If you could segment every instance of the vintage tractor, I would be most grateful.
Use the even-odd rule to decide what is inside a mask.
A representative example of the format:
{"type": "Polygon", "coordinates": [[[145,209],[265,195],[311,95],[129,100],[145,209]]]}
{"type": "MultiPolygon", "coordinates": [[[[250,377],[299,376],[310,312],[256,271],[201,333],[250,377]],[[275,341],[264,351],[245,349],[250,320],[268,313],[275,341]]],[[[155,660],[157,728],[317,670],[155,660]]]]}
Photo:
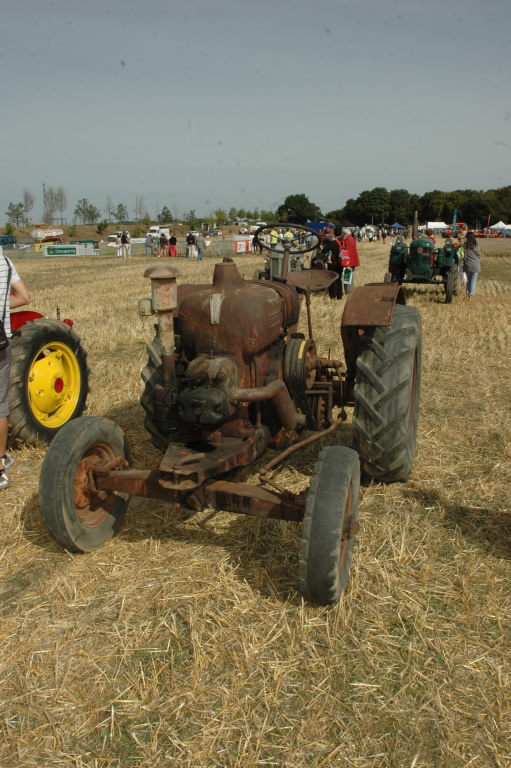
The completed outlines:
{"type": "Polygon", "coordinates": [[[53,319],[33,311],[17,311],[11,313],[11,328],[12,332],[11,347],[12,352],[8,395],[11,411],[9,418],[9,442],[23,442],[28,444],[49,443],[62,426],[83,413],[88,393],[88,377],[87,356],[78,336],[72,328],[74,321],[67,319],[59,320],[60,312],[57,307],[57,318],[53,319]]]}
{"type": "Polygon", "coordinates": [[[145,387],[140,401],[145,411],[145,426],[154,445],[163,452],[158,467],[148,471],[134,468],[122,429],[111,420],[87,415],[65,425],[49,446],[40,474],[39,503],[42,519],[50,535],[67,550],[85,552],[98,548],[120,528],[131,494],[171,501],[195,512],[211,509],[303,522],[299,568],[300,590],[306,599],[322,604],[336,603],[346,586],[358,522],[359,478],[384,482],[407,481],[415,453],[421,373],[421,324],[418,310],[405,304],[403,289],[397,284],[371,284],[355,289],[346,304],[340,328],[345,360],[325,358],[318,351],[312,332],[310,292],[331,281],[332,273],[316,271],[286,272],[291,246],[284,250],[282,274],[275,280],[244,280],[232,258],[215,265],[211,283],[177,285],[178,269],[165,265],[150,266],[144,273],[151,281],[151,298],[140,300],[139,313],[157,319],[155,339],[147,346],[148,360],[142,374],[145,387]],[[296,493],[282,486],[272,470],[298,450],[328,436],[329,442],[346,417],[346,407],[353,407],[353,448],[334,444],[321,448],[309,489],[296,493]],[[258,460],[270,447],[276,452],[266,456],[258,470],[258,485],[236,482],[235,470],[258,460]],[[300,310],[305,299],[307,333],[299,331],[300,310]]]}
{"type": "Polygon", "coordinates": [[[453,296],[457,294],[458,280],[458,260],[457,248],[449,238],[442,247],[438,249],[429,237],[418,237],[411,242],[409,248],[402,238],[398,237],[391,247],[388,270],[384,278],[385,282],[424,284],[443,286],[445,290],[445,299],[447,303],[452,303],[453,296]]]}

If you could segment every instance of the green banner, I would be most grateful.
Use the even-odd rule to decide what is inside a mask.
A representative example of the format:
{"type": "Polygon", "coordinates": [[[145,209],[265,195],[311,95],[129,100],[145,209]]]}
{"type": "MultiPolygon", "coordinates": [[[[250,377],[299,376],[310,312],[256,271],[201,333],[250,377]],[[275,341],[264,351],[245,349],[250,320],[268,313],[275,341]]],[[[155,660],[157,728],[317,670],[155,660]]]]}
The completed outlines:
{"type": "Polygon", "coordinates": [[[76,246],[47,246],[47,255],[77,255],[77,250],[76,246]]]}

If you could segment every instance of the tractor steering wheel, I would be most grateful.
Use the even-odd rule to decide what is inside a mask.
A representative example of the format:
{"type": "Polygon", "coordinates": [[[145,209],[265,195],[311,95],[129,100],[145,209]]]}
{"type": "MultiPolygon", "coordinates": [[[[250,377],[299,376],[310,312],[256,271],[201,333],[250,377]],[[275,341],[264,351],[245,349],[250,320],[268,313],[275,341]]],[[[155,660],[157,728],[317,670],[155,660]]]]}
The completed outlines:
{"type": "Polygon", "coordinates": [[[254,233],[254,239],[257,245],[261,248],[273,252],[281,252],[282,244],[287,245],[289,242],[289,250],[290,254],[303,254],[317,249],[321,244],[321,239],[317,231],[304,225],[296,225],[288,223],[276,223],[270,226],[262,226],[254,233]],[[259,236],[263,233],[268,233],[277,228],[290,229],[294,231],[306,231],[314,236],[313,242],[314,244],[306,248],[292,248],[291,244],[293,240],[285,238],[279,238],[276,245],[270,246],[260,240],[259,236]]]}

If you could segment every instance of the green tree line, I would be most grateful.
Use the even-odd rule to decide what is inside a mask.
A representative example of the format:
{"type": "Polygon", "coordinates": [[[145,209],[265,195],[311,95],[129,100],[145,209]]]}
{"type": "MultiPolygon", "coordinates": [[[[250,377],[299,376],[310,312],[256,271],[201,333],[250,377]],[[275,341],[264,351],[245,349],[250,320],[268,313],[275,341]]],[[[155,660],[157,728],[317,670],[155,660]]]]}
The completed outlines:
{"type": "MultiPolygon", "coordinates": [[[[303,193],[289,195],[275,211],[232,207],[228,210],[220,208],[210,212],[209,216],[197,216],[194,209],[180,215],[174,209],[174,216],[166,205],[155,215],[155,222],[163,224],[181,219],[193,229],[203,222],[223,226],[241,219],[263,220],[269,223],[278,221],[304,224],[308,221],[326,220],[335,223],[348,223],[359,226],[385,223],[390,225],[396,221],[405,225],[410,224],[417,210],[420,222],[443,220],[449,224],[456,208],[458,221],[463,221],[477,230],[502,219],[507,222],[511,219],[511,185],[501,188],[484,191],[466,190],[445,191],[435,190],[419,195],[400,189],[388,190],[382,186],[361,192],[358,197],[348,199],[343,207],[325,213],[303,193]]],[[[104,229],[113,220],[119,224],[138,222],[148,225],[153,221],[147,212],[143,198],[136,197],[133,219],[124,203],[115,204],[108,198],[104,210],[106,217],[101,222],[102,210],[84,198],[78,201],[73,211],[74,221],[89,224],[100,224],[104,229]]],[[[35,199],[29,190],[24,190],[23,202],[10,203],[5,214],[11,225],[27,224],[35,199]]],[[[58,210],[62,216],[67,203],[63,188],[55,190],[48,188],[45,200],[46,223],[53,223],[53,213],[58,210]]]]}
{"type": "Polygon", "coordinates": [[[329,212],[324,216],[327,220],[335,222],[348,221],[355,225],[362,226],[369,223],[379,224],[383,222],[391,224],[397,221],[405,225],[413,222],[414,212],[418,211],[419,222],[434,221],[444,221],[451,224],[454,209],[457,209],[457,219],[476,229],[486,227],[489,220],[493,223],[499,220],[509,221],[511,217],[511,185],[502,188],[484,191],[466,190],[457,190],[449,192],[434,190],[420,196],[403,189],[390,190],[380,187],[361,192],[357,198],[348,199],[343,208],[329,212]]]}

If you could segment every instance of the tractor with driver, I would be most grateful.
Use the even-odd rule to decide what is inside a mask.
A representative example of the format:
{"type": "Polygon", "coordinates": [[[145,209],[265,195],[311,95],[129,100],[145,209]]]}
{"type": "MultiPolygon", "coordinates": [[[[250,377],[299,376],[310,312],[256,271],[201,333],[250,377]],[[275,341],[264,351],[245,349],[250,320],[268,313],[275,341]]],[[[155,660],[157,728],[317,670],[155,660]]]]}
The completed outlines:
{"type": "MultiPolygon", "coordinates": [[[[144,274],[151,282],[151,295],[139,302],[139,315],[156,319],[154,339],[148,344],[141,399],[148,436],[161,453],[158,465],[150,470],[135,468],[122,428],[108,418],[87,415],[65,424],[49,446],[40,474],[39,507],[46,530],[65,550],[81,552],[94,551],[117,532],[125,516],[131,494],[173,502],[195,513],[220,510],[264,518],[302,522],[298,580],[303,598],[321,604],[337,603],[347,584],[358,521],[360,481],[406,482],[415,456],[421,374],[421,320],[417,309],[407,305],[400,284],[369,284],[355,289],[346,302],[339,332],[345,354],[332,357],[319,350],[313,336],[311,292],[324,290],[337,274],[318,270],[288,271],[295,247],[291,242],[284,247],[281,272],[270,280],[245,280],[233,258],[215,264],[211,281],[198,284],[178,284],[179,270],[163,263],[147,267],[144,274]],[[347,417],[346,409],[352,409],[352,447],[336,444],[321,447],[308,488],[297,493],[284,486],[274,470],[296,452],[314,442],[335,442],[335,433],[347,417]],[[238,481],[235,471],[257,461],[257,485],[238,481]],[[305,308],[306,316],[300,324],[301,309],[305,308]]],[[[263,226],[256,235],[262,247],[271,251],[262,236],[267,228],[263,226]]]]}

